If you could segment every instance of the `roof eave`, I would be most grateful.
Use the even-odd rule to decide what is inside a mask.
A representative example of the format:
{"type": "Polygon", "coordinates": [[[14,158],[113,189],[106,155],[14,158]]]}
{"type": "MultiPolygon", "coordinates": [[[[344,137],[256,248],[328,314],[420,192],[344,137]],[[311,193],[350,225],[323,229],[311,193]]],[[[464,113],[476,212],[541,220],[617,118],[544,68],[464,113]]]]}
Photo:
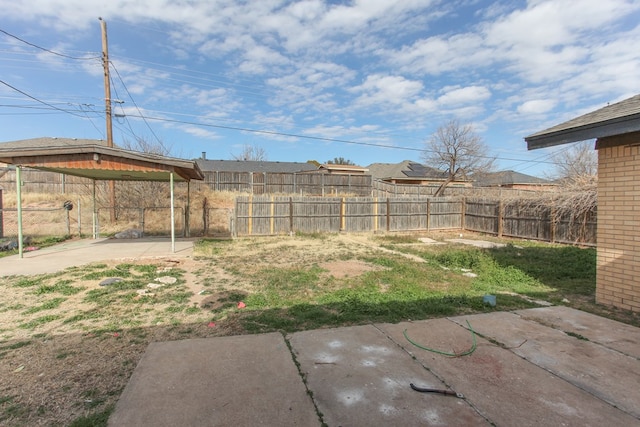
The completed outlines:
{"type": "Polygon", "coordinates": [[[640,131],[640,113],[632,115],[576,127],[548,132],[544,131],[524,138],[527,143],[527,149],[530,150],[565,144],[575,142],[618,135],[640,131]]]}

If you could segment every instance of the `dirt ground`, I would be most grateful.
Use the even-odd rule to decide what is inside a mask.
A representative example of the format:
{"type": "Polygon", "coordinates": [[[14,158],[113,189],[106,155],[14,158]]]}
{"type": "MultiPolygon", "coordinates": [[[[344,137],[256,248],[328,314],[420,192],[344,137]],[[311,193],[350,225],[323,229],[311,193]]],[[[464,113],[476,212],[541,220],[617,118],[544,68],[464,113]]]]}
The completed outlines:
{"type": "MultiPolygon", "coordinates": [[[[142,260],[134,264],[153,264],[159,272],[170,273],[174,269],[182,272],[183,290],[192,294],[184,306],[202,308],[155,321],[161,314],[175,305],[167,304],[157,307],[132,328],[124,328],[114,317],[126,317],[127,313],[114,309],[107,314],[77,322],[64,322],[75,312],[91,312],[91,305],[85,301],[88,291],[99,288],[96,280],[82,280],[74,270],[46,280],[47,287],[68,283],[83,290],[67,297],[61,306],[46,311],[52,322],[33,328],[20,327],[28,316],[29,307],[37,307],[43,300],[33,287],[6,286],[0,297],[0,425],[31,425],[35,426],[66,425],[80,417],[108,410],[115,403],[146,348],[150,342],[240,334],[245,332],[234,318],[212,321],[209,311],[219,307],[231,292],[251,292],[251,284],[233,275],[233,267],[218,265],[205,256],[185,259],[142,260]]],[[[277,239],[247,240],[244,245],[230,245],[225,250],[227,262],[232,265],[235,259],[245,261],[236,268],[256,270],[268,266],[317,265],[336,279],[357,276],[377,267],[355,259],[343,260],[339,259],[373,251],[366,237],[354,240],[335,237],[329,241],[322,239],[277,239]]],[[[102,268],[106,270],[116,268],[119,262],[107,261],[102,268]]]]}

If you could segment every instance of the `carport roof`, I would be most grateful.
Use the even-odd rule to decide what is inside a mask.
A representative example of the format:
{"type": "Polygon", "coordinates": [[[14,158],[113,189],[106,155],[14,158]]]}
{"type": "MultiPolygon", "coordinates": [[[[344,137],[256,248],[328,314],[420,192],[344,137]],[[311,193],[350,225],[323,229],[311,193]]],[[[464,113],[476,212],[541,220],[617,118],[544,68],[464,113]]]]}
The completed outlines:
{"type": "Polygon", "coordinates": [[[116,147],[108,147],[106,141],[89,139],[61,138],[45,137],[0,143],[0,162],[97,180],[158,181],[168,181],[168,173],[173,172],[177,181],[202,180],[203,175],[196,162],[186,160],[127,150],[116,147]]]}
{"type": "Polygon", "coordinates": [[[615,103],[539,132],[533,134],[524,138],[529,150],[574,142],[625,134],[640,131],[640,94],[625,100],[615,103]]]}

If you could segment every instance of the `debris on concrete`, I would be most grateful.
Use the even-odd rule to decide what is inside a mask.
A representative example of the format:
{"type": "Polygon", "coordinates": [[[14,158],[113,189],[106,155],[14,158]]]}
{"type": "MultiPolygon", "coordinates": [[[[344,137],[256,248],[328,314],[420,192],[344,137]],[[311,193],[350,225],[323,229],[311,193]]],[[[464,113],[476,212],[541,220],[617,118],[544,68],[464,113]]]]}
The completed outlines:
{"type": "Polygon", "coordinates": [[[113,238],[120,239],[135,239],[142,238],[143,234],[142,230],[134,229],[129,229],[115,234],[113,238]]]}
{"type": "Polygon", "coordinates": [[[118,277],[113,277],[115,278],[109,278],[102,280],[99,284],[99,286],[108,286],[123,281],[123,279],[118,277]]]}
{"type": "Polygon", "coordinates": [[[526,301],[540,306],[547,307],[553,306],[553,303],[546,301],[542,300],[534,299],[525,295],[509,292],[504,292],[504,294],[518,297],[526,301]]]}

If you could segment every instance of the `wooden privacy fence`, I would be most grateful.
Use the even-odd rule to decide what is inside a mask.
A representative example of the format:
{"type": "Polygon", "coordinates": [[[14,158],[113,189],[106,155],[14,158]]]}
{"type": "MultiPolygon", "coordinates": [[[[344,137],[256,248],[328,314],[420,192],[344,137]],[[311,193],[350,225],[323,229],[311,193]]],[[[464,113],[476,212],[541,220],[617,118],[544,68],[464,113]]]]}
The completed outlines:
{"type": "Polygon", "coordinates": [[[243,172],[205,171],[203,182],[193,181],[192,186],[196,191],[203,187],[217,191],[246,192],[257,195],[266,194],[293,194],[322,196],[344,194],[360,196],[371,196],[372,179],[371,175],[310,173],[243,172]]]}
{"type": "Polygon", "coordinates": [[[259,196],[242,196],[236,198],[235,219],[235,234],[240,236],[247,235],[269,235],[302,232],[306,233],[321,232],[365,232],[388,231],[414,231],[434,229],[461,229],[461,223],[463,203],[461,199],[435,198],[420,198],[330,197],[326,198],[312,197],[259,196]]]}
{"type": "Polygon", "coordinates": [[[328,197],[242,196],[236,198],[234,226],[234,234],[238,236],[273,235],[300,232],[306,233],[321,232],[370,232],[387,231],[391,232],[441,230],[451,229],[477,231],[495,235],[573,244],[596,245],[596,211],[577,217],[556,213],[553,207],[538,207],[524,201],[505,203],[500,201],[459,198],[407,197],[388,198],[366,197],[328,197]]]}
{"type": "Polygon", "coordinates": [[[500,236],[515,237],[552,242],[589,245],[595,246],[596,242],[597,222],[597,208],[582,214],[576,215],[571,212],[560,212],[551,205],[542,206],[527,200],[522,200],[507,202],[491,200],[473,199],[465,199],[465,229],[468,230],[488,233],[500,236]]]}
{"type": "MultiPolygon", "coordinates": [[[[300,173],[243,172],[205,171],[203,181],[191,181],[191,188],[195,191],[206,189],[218,191],[241,192],[255,194],[289,194],[323,196],[344,194],[359,196],[371,196],[372,188],[372,179],[371,175],[348,174],[300,173]]],[[[90,179],[25,168],[22,175],[23,191],[54,194],[75,193],[90,191],[92,183],[90,179]]],[[[0,170],[0,184],[6,191],[15,191],[15,169],[0,170]]],[[[176,183],[177,187],[185,183],[176,183]]]]}

